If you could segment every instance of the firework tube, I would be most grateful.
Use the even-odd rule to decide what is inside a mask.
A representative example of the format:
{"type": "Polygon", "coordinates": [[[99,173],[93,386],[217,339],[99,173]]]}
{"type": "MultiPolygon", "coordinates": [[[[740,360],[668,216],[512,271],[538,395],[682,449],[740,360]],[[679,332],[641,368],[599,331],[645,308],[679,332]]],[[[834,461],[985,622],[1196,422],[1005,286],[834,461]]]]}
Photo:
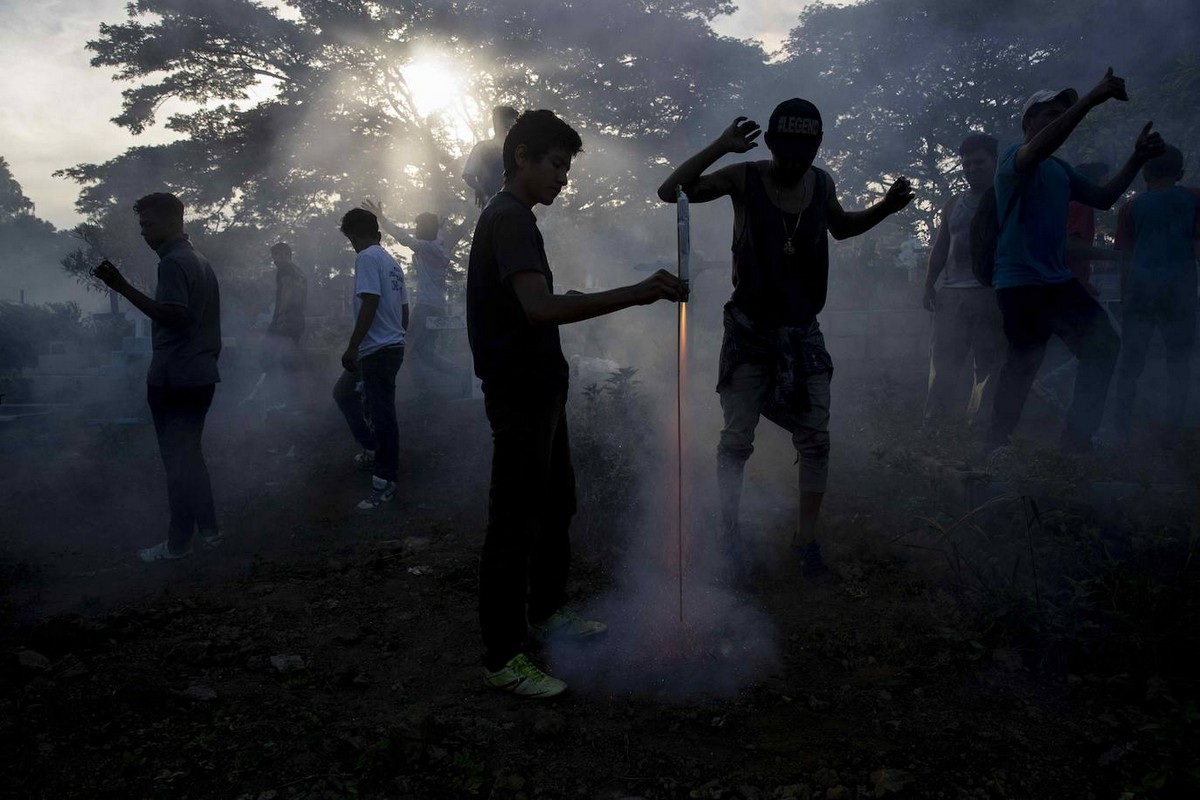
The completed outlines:
{"type": "Polygon", "coordinates": [[[687,196],[680,185],[677,189],[677,225],[678,247],[678,277],[687,287],[690,279],[690,214],[687,196]]]}

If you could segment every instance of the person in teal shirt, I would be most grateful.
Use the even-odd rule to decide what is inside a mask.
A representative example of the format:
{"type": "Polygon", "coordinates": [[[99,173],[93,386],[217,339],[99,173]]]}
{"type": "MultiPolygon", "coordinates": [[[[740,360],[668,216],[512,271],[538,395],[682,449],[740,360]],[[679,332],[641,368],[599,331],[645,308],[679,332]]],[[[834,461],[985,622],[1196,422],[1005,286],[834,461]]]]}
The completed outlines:
{"type": "Polygon", "coordinates": [[[1021,117],[1025,141],[1008,149],[999,160],[995,183],[999,226],[993,282],[1008,344],[1006,359],[1000,373],[986,450],[990,452],[1009,443],[1052,334],[1060,337],[1080,362],[1073,396],[1061,442],[1063,451],[1084,452],[1091,450],[1091,440],[1100,423],[1119,348],[1119,340],[1104,311],[1075,278],[1066,263],[1068,203],[1075,200],[1100,209],[1110,208],[1124,193],[1144,163],[1162,152],[1163,142],[1148,122],[1137,138],[1133,154],[1119,172],[1103,185],[1092,183],[1064,161],[1053,156],[1091,109],[1111,99],[1128,100],[1124,82],[1110,68],[1102,80],[1082,98],[1073,89],[1036,91],[1025,103],[1021,117]]]}
{"type": "Polygon", "coordinates": [[[1190,363],[1195,340],[1197,285],[1197,261],[1200,250],[1200,189],[1178,186],[1183,174],[1184,155],[1177,147],[1167,146],[1163,155],[1146,163],[1142,173],[1148,190],[1122,205],[1118,220],[1117,247],[1122,256],[1122,347],[1117,369],[1115,423],[1121,439],[1128,439],[1131,429],[1138,381],[1144,369],[1151,337],[1156,328],[1161,333],[1166,353],[1168,390],[1164,399],[1163,442],[1175,442],[1182,423],[1191,378],[1190,363]]]}

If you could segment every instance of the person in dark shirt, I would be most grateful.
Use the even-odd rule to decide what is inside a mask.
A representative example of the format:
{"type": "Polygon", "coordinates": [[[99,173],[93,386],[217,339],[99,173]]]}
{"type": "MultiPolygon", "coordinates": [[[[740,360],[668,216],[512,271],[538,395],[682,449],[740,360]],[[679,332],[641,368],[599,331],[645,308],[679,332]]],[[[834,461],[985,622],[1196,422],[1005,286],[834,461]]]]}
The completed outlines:
{"type": "Polygon", "coordinates": [[[490,198],[503,187],[505,179],[502,151],[503,143],[507,133],[515,122],[518,116],[517,110],[510,106],[497,106],[492,110],[493,138],[476,143],[472,149],[464,166],[462,178],[473,191],[476,204],[482,209],[490,198]]]}
{"type": "Polygon", "coordinates": [[[209,261],[193,247],[183,229],[184,205],[175,195],[155,192],[140,199],[134,205],[144,241],[159,254],[156,291],[153,300],[132,286],[112,263],[104,262],[93,273],[152,320],[153,355],[147,379],[149,404],[167,477],[171,518],[166,541],[138,552],[140,559],[150,562],[183,558],[191,554],[192,538],[197,529],[208,547],[221,543],[209,476],[201,445],[204,425],[219,377],[217,362],[221,346],[219,286],[209,261]]]}
{"type": "Polygon", "coordinates": [[[1116,428],[1122,439],[1129,439],[1138,382],[1145,366],[1150,340],[1155,328],[1160,332],[1165,346],[1169,387],[1164,404],[1163,441],[1168,444],[1178,443],[1191,379],[1191,361],[1195,338],[1197,291],[1197,264],[1200,253],[1200,189],[1178,186],[1183,176],[1183,154],[1177,147],[1167,146],[1162,155],[1145,163],[1142,174],[1148,190],[1122,205],[1118,219],[1117,247],[1122,257],[1122,345],[1116,373],[1116,428]]]}
{"type": "Polygon", "coordinates": [[[816,317],[825,304],[828,276],[828,235],[840,240],[862,234],[908,205],[914,195],[907,179],[895,180],[883,199],[862,212],[847,212],[841,207],[831,175],[812,165],[824,135],[819,111],[811,102],[796,97],[779,104],[771,115],[764,139],[771,154],[770,161],[742,162],[706,173],[722,156],[752,150],[761,131],[757,123],[739,116],[716,140],[674,170],[658,189],[659,198],[672,203],[680,186],[692,202],[703,203],[729,196],[734,208],[733,297],[726,305],[718,385],[725,422],[718,447],[718,483],[722,521],[722,544],[740,575],[742,556],[738,521],[744,466],[753,451],[754,432],[761,413],[790,431],[799,456],[800,505],[793,547],[806,575],[818,575],[826,570],[815,534],[819,512],[826,488],[830,444],[828,431],[831,364],[816,317]]]}
{"type": "Polygon", "coordinates": [[[270,247],[270,254],[276,269],[276,289],[273,316],[267,330],[267,349],[265,371],[273,373],[275,396],[271,401],[283,405],[295,403],[301,395],[301,389],[294,377],[300,368],[300,343],[305,327],[305,314],[307,302],[307,278],[293,260],[292,248],[286,243],[280,242],[270,247]]]}
{"type": "Polygon", "coordinates": [[[606,630],[604,624],[582,619],[565,604],[570,554],[568,527],[575,510],[575,487],[565,413],[569,368],[561,350],[558,326],[661,300],[685,300],[686,288],[678,278],[661,270],[642,282],[603,292],[554,294],[554,280],[533,207],[551,204],[566,185],[572,159],[583,147],[577,132],[547,109],[523,113],[509,132],[503,148],[504,189],[491,198],[476,224],[469,257],[467,281],[467,326],[476,375],[480,378],[494,444],[487,528],[480,565],[479,615],[485,647],[484,680],[488,686],[521,696],[546,698],[563,692],[565,683],[544,673],[521,652],[527,632],[540,639],[592,637],[606,630]]]}

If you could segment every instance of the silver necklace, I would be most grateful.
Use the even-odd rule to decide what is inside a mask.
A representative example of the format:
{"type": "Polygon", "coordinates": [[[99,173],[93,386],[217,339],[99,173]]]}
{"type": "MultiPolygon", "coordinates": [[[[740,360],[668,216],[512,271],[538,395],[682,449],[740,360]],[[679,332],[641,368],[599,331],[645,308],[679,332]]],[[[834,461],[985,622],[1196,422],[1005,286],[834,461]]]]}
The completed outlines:
{"type": "MultiPolygon", "coordinates": [[[[798,229],[804,212],[808,207],[810,187],[808,183],[808,177],[807,172],[804,178],[804,192],[802,196],[801,209],[797,216],[796,222],[789,233],[785,212],[780,208],[782,226],[786,237],[782,249],[784,254],[788,256],[794,255],[796,251],[793,241],[798,229]]],[[[774,187],[777,199],[781,199],[781,195],[777,187],[774,187]]]]}

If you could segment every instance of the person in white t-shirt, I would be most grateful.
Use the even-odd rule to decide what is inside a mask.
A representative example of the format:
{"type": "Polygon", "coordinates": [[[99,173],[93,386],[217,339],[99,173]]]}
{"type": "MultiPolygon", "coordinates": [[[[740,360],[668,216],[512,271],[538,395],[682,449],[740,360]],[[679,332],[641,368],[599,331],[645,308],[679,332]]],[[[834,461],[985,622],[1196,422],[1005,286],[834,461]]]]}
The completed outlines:
{"type": "Polygon", "coordinates": [[[394,497],[398,471],[399,451],[399,434],[395,408],[395,378],[404,358],[406,329],[410,320],[404,273],[397,261],[380,246],[381,235],[376,215],[358,207],[343,215],[340,228],[356,252],[354,294],[355,327],[341,361],[344,371],[334,388],[334,398],[346,419],[352,434],[363,450],[354,460],[361,470],[372,472],[372,492],[357,507],[364,512],[373,510],[394,497]]]}
{"type": "MultiPolygon", "coordinates": [[[[440,317],[446,315],[446,289],[452,254],[466,228],[467,222],[445,229],[436,213],[426,212],[416,215],[413,228],[403,228],[384,216],[382,202],[366,200],[360,206],[376,215],[381,228],[402,245],[412,251],[413,270],[416,276],[415,298],[406,343],[409,356],[424,366],[446,375],[469,378],[460,367],[438,353],[438,344],[442,331],[428,326],[427,321],[430,317],[440,317]]],[[[418,386],[426,389],[427,379],[419,369],[415,376],[418,386]]]]}

